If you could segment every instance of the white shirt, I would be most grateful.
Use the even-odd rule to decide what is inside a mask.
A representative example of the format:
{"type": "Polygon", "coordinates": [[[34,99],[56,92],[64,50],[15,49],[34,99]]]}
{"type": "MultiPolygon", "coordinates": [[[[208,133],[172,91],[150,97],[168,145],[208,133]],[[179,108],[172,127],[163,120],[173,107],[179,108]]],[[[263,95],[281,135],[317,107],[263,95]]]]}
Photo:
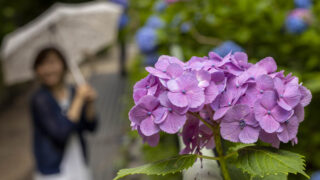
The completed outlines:
{"type": "MultiPolygon", "coordinates": [[[[83,156],[81,144],[77,134],[73,133],[69,138],[67,143],[62,161],[60,165],[60,173],[56,174],[49,175],[45,175],[38,173],[35,174],[35,180],[92,180],[91,172],[90,171],[85,162],[84,156],[83,156]]],[[[71,101],[69,97],[71,96],[67,94],[66,98],[59,102],[59,104],[62,110],[66,112],[69,108],[71,101]]]]}

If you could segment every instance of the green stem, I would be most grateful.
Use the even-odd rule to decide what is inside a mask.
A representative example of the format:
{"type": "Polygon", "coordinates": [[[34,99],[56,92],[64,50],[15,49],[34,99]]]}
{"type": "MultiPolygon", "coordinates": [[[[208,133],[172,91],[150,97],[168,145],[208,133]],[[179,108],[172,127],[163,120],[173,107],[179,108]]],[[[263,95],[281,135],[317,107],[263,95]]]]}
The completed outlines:
{"type": "Polygon", "coordinates": [[[230,153],[225,155],[224,158],[227,159],[231,157],[232,156],[236,155],[237,153],[237,151],[233,152],[230,153]]]}
{"type": "Polygon", "coordinates": [[[231,180],[230,175],[229,175],[227,167],[226,162],[223,151],[221,140],[220,132],[220,128],[219,124],[216,124],[214,127],[215,130],[213,131],[214,137],[216,148],[218,154],[221,170],[222,173],[225,180],[231,180]]]}
{"type": "MultiPolygon", "coordinates": [[[[218,158],[214,158],[214,157],[209,158],[206,156],[202,158],[217,160],[220,162],[220,166],[222,174],[224,178],[224,180],[231,180],[227,167],[226,162],[226,158],[227,158],[233,155],[234,154],[230,154],[226,156],[224,156],[222,145],[221,141],[220,128],[219,124],[214,122],[214,124],[212,125],[210,124],[202,118],[199,114],[195,113],[191,113],[191,114],[199,119],[208,127],[213,131],[213,134],[215,142],[216,149],[218,154],[218,158]]],[[[199,154],[198,158],[200,156],[199,154]]]]}
{"type": "Polygon", "coordinates": [[[213,160],[218,160],[221,158],[217,157],[214,157],[201,155],[197,155],[198,158],[208,159],[213,160]]]}

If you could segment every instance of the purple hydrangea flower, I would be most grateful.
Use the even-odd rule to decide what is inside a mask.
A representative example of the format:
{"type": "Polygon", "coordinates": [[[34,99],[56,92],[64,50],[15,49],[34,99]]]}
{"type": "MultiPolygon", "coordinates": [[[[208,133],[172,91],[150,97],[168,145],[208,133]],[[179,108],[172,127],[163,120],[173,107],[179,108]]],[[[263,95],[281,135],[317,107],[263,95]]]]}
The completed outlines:
{"type": "Polygon", "coordinates": [[[154,77],[156,76],[149,75],[148,76],[142,79],[135,84],[133,90],[133,98],[136,104],[142,97],[143,97],[146,95],[155,95],[157,91],[159,86],[158,85],[158,80],[154,77]]]}
{"type": "Polygon", "coordinates": [[[225,91],[221,92],[221,93],[217,99],[211,104],[212,109],[215,111],[213,119],[216,120],[217,120],[223,117],[230,108],[237,103],[239,99],[245,92],[247,88],[247,85],[240,85],[236,83],[236,78],[231,78],[227,84],[225,91]]]}
{"type": "Polygon", "coordinates": [[[307,106],[311,102],[312,96],[311,92],[310,91],[310,90],[305,87],[301,85],[300,84],[299,88],[301,95],[301,102],[300,102],[303,107],[307,106]]]}
{"type": "Polygon", "coordinates": [[[168,80],[174,78],[178,77],[178,76],[182,75],[183,71],[183,65],[185,64],[178,59],[174,57],[166,56],[160,56],[156,64],[155,63],[155,68],[151,67],[146,67],[146,70],[151,74],[162,79],[168,80]]]}
{"type": "Polygon", "coordinates": [[[268,133],[263,130],[261,130],[259,135],[259,139],[264,142],[269,143],[275,148],[279,148],[280,144],[280,142],[279,138],[278,138],[276,133],[268,133]]]}
{"type": "Polygon", "coordinates": [[[189,115],[185,124],[183,128],[182,134],[182,138],[184,143],[186,147],[180,152],[180,154],[199,153],[202,148],[205,147],[208,149],[212,149],[215,145],[212,131],[208,127],[201,123],[198,119],[193,116],[189,115]]]}
{"type": "Polygon", "coordinates": [[[282,125],[280,127],[281,131],[277,135],[280,141],[286,143],[295,138],[297,134],[298,130],[299,122],[297,116],[292,116],[291,118],[280,124],[282,125]]]}
{"type": "Polygon", "coordinates": [[[171,103],[170,102],[167,95],[167,92],[164,92],[159,96],[160,102],[164,109],[164,113],[161,119],[158,119],[154,122],[159,125],[159,127],[161,130],[170,134],[174,134],[178,132],[185,123],[186,119],[186,115],[185,114],[187,109],[185,108],[180,108],[176,107],[171,103]]]}
{"type": "Polygon", "coordinates": [[[276,63],[272,57],[266,57],[255,64],[251,66],[239,76],[237,80],[240,85],[249,82],[255,82],[256,78],[261,75],[269,74],[273,73],[277,70],[277,66],[276,63]]]}
{"type": "Polygon", "coordinates": [[[171,80],[167,83],[169,91],[168,93],[168,97],[171,103],[176,106],[179,107],[185,107],[196,108],[200,106],[204,103],[205,99],[203,89],[198,86],[198,81],[195,75],[191,73],[185,73],[179,77],[175,80],[171,80]]]}
{"type": "Polygon", "coordinates": [[[128,112],[132,128],[138,131],[143,140],[153,146],[158,143],[160,130],[173,135],[182,129],[181,135],[186,146],[180,153],[200,153],[203,147],[214,148],[213,131],[202,122],[205,121],[212,125],[219,124],[222,138],[233,142],[254,143],[259,139],[270,144],[275,147],[279,147],[280,142],[286,143],[290,142],[294,145],[298,143],[297,134],[299,125],[304,119],[304,107],[310,103],[312,96],[310,91],[299,83],[299,79],[290,73],[285,76],[284,71],[277,72],[277,66],[273,58],[267,57],[254,64],[248,63],[248,58],[245,53],[239,52],[226,54],[223,58],[214,52],[210,52],[208,57],[193,57],[185,63],[174,57],[166,56],[161,56],[154,67],[145,68],[150,74],[135,84],[133,94],[136,105],[128,112]],[[200,115],[203,121],[197,118],[194,114],[200,115]]]}
{"type": "Polygon", "coordinates": [[[290,116],[292,115],[293,111],[288,111],[284,109],[277,104],[277,96],[275,92],[273,91],[266,91],[261,98],[255,103],[254,110],[256,120],[258,121],[262,129],[264,129],[267,133],[271,133],[275,132],[279,129],[280,125],[280,123],[282,123],[289,119],[290,116]]]}
{"type": "MultiPolygon", "coordinates": [[[[213,102],[218,96],[221,92],[223,92],[226,86],[226,78],[223,72],[219,71],[221,72],[216,72],[211,74],[211,78],[208,86],[204,88],[205,100],[205,104],[209,104],[213,102]]],[[[205,84],[205,81],[204,83],[201,84],[205,84]]],[[[199,86],[201,87],[200,83],[199,86]]]]}
{"type": "Polygon", "coordinates": [[[301,99],[301,95],[298,84],[291,83],[285,84],[284,83],[280,78],[275,78],[274,80],[275,88],[277,92],[279,97],[278,104],[283,108],[289,111],[293,109],[300,101],[301,99]]]}
{"type": "Polygon", "coordinates": [[[252,111],[250,107],[246,105],[243,105],[239,104],[234,106],[233,106],[226,114],[223,118],[220,125],[221,127],[221,136],[225,139],[233,142],[252,143],[256,142],[258,140],[260,128],[258,123],[255,119],[252,111]]]}
{"type": "Polygon", "coordinates": [[[137,130],[140,136],[142,137],[143,141],[143,142],[147,142],[151,147],[154,147],[158,145],[160,138],[160,134],[158,133],[155,134],[150,136],[145,136],[141,131],[139,127],[137,130]]]}
{"type": "Polygon", "coordinates": [[[237,76],[241,74],[252,65],[249,63],[248,62],[248,57],[246,53],[240,52],[235,52],[230,58],[230,62],[228,63],[226,67],[228,72],[232,74],[237,76]]]}
{"type": "Polygon", "coordinates": [[[218,54],[214,52],[210,52],[209,55],[208,60],[204,61],[203,64],[203,68],[209,72],[212,73],[221,70],[226,69],[222,67],[226,64],[230,62],[231,54],[231,53],[228,54],[224,57],[223,58],[218,55],[218,54]]]}
{"type": "Polygon", "coordinates": [[[142,97],[136,105],[130,110],[129,115],[129,119],[136,125],[140,127],[141,133],[145,136],[150,136],[155,134],[159,132],[160,130],[158,126],[154,123],[160,120],[161,119],[164,113],[164,109],[160,106],[160,102],[159,101],[156,97],[148,95],[142,97]]]}

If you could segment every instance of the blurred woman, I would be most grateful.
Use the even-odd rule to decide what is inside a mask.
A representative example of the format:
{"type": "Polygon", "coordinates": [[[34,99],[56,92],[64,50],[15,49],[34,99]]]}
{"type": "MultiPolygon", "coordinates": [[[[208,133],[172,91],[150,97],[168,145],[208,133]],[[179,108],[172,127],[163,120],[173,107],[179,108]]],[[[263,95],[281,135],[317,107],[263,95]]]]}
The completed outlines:
{"type": "Polygon", "coordinates": [[[91,177],[87,164],[87,157],[86,142],[83,135],[86,130],[92,132],[96,129],[97,123],[93,104],[96,97],[96,92],[87,84],[75,88],[66,84],[64,80],[67,69],[67,65],[66,60],[61,52],[57,48],[50,47],[42,50],[35,59],[33,68],[40,85],[39,89],[33,95],[31,101],[31,110],[33,122],[34,152],[36,168],[35,180],[89,180],[91,177]]]}

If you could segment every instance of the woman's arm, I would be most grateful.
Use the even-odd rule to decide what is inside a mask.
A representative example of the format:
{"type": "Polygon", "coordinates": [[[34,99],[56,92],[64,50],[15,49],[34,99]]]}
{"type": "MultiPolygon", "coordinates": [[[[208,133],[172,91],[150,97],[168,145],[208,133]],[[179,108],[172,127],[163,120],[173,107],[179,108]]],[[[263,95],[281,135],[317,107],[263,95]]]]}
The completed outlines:
{"type": "Polygon", "coordinates": [[[75,97],[71,105],[67,114],[68,114],[69,119],[73,122],[79,122],[80,119],[82,114],[83,107],[86,103],[87,104],[90,106],[86,106],[86,113],[89,117],[87,118],[89,119],[94,116],[94,106],[89,104],[93,104],[93,103],[95,96],[96,95],[92,93],[95,93],[89,85],[85,84],[80,86],[76,89],[76,92],[75,97]]]}
{"type": "Polygon", "coordinates": [[[85,110],[86,112],[86,118],[88,121],[92,121],[95,120],[96,114],[95,110],[94,103],[93,101],[89,102],[88,102],[85,110]]]}
{"type": "Polygon", "coordinates": [[[79,122],[81,115],[83,106],[85,102],[84,98],[79,95],[78,92],[75,96],[67,113],[68,118],[73,122],[75,123],[79,122]]]}
{"type": "Polygon", "coordinates": [[[42,129],[44,133],[45,133],[55,141],[60,144],[64,144],[71,133],[76,129],[77,125],[68,119],[68,116],[67,116],[54,107],[47,98],[47,97],[43,95],[39,95],[41,96],[34,97],[31,102],[31,105],[32,115],[36,124],[42,129]]]}
{"type": "Polygon", "coordinates": [[[97,118],[94,104],[97,97],[97,95],[94,89],[90,87],[89,88],[88,95],[86,101],[87,99],[84,109],[84,113],[82,119],[82,128],[91,131],[95,131],[95,130],[97,126],[97,118]]]}

